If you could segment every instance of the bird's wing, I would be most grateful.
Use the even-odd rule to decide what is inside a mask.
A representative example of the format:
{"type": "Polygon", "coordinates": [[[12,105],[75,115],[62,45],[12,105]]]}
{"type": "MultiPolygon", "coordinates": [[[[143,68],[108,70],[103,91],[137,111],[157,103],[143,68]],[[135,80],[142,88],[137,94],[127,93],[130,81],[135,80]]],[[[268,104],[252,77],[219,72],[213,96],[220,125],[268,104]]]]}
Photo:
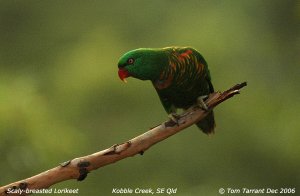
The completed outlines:
{"type": "Polygon", "coordinates": [[[209,78],[205,79],[207,80],[209,87],[209,89],[210,93],[216,92],[214,90],[214,88],[212,84],[211,79],[207,79],[209,78]]]}
{"type": "Polygon", "coordinates": [[[209,86],[209,92],[211,93],[215,92],[214,89],[214,88],[211,81],[210,71],[208,69],[208,72],[206,76],[206,80],[209,86]]]}

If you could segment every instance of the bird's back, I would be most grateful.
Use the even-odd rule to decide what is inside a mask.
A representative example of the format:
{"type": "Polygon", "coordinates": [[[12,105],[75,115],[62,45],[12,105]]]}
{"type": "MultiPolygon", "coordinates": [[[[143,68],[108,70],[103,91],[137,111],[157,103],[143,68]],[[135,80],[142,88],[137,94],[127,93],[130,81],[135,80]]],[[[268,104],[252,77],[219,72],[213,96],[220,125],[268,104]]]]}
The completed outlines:
{"type": "MultiPolygon", "coordinates": [[[[198,51],[192,48],[188,47],[169,47],[163,49],[166,54],[168,58],[168,64],[164,68],[160,74],[160,76],[157,80],[153,81],[154,88],[155,87],[163,105],[165,109],[168,113],[175,112],[173,108],[181,108],[186,109],[196,103],[199,96],[208,95],[214,91],[211,81],[210,75],[206,61],[198,51]]],[[[214,125],[213,113],[211,113],[209,118],[206,123],[205,120],[198,125],[204,132],[212,132],[214,125]]]]}
{"type": "Polygon", "coordinates": [[[162,71],[158,80],[154,81],[154,85],[159,95],[164,97],[176,107],[181,108],[186,108],[194,104],[199,96],[208,94],[214,91],[210,81],[210,77],[206,61],[204,59],[199,52],[192,48],[186,47],[181,48],[175,47],[171,47],[164,49],[167,54],[168,58],[168,63],[162,71]]]}

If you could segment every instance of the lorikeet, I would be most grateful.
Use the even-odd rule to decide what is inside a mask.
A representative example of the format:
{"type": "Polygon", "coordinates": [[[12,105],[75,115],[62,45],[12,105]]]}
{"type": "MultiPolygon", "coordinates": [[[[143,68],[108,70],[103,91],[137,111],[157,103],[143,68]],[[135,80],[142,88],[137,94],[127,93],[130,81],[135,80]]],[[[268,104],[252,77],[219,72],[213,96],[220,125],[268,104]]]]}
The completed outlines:
{"type": "MultiPolygon", "coordinates": [[[[126,53],[120,58],[118,65],[118,72],[120,79],[126,82],[125,78],[132,76],[132,77],[143,80],[150,80],[158,93],[159,97],[164,108],[168,114],[175,113],[177,108],[186,109],[195,104],[199,101],[199,97],[202,102],[204,101],[200,98],[213,92],[214,90],[211,80],[210,74],[207,63],[201,54],[193,48],[189,47],[168,47],[164,48],[142,48],[133,50],[126,53]]],[[[214,132],[215,124],[213,111],[211,111],[205,118],[195,124],[205,133],[209,134],[214,132]]]]}

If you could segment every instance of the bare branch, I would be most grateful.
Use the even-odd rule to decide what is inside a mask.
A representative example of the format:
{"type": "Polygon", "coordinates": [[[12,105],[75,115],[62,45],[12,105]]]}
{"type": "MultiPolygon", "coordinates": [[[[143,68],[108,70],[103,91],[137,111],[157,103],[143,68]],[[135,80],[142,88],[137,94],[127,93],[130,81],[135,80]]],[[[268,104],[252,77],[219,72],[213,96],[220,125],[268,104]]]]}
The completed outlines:
{"type": "MultiPolygon", "coordinates": [[[[114,163],[122,159],[133,156],[137,154],[142,154],[153,145],[181,131],[197,122],[205,117],[209,113],[197,106],[193,106],[183,113],[184,114],[179,115],[178,122],[175,122],[171,120],[167,121],[132,139],[121,144],[116,144],[111,147],[96,153],[78,158],[62,163],[56,167],[26,179],[0,187],[0,196],[8,195],[14,195],[7,192],[14,190],[24,190],[22,195],[26,195],[30,194],[30,190],[35,190],[47,188],[57,183],[71,179],[76,179],[79,181],[84,180],[88,173],[106,165],[114,163]]],[[[205,102],[209,109],[210,110],[219,104],[237,94],[239,94],[240,89],[247,85],[246,82],[236,85],[223,93],[217,92],[212,93],[205,102]]],[[[19,193],[16,195],[20,195],[20,191],[19,193]]]]}

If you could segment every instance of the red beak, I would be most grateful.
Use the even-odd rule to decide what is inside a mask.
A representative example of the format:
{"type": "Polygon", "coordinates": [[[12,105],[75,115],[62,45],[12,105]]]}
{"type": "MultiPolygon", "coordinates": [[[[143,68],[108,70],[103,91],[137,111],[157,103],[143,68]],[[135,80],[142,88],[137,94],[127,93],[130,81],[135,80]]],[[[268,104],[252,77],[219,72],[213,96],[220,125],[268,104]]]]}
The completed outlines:
{"type": "Polygon", "coordinates": [[[130,76],[129,72],[125,69],[121,68],[119,68],[118,73],[119,77],[122,81],[126,83],[127,82],[125,78],[129,77],[130,76]]]}

